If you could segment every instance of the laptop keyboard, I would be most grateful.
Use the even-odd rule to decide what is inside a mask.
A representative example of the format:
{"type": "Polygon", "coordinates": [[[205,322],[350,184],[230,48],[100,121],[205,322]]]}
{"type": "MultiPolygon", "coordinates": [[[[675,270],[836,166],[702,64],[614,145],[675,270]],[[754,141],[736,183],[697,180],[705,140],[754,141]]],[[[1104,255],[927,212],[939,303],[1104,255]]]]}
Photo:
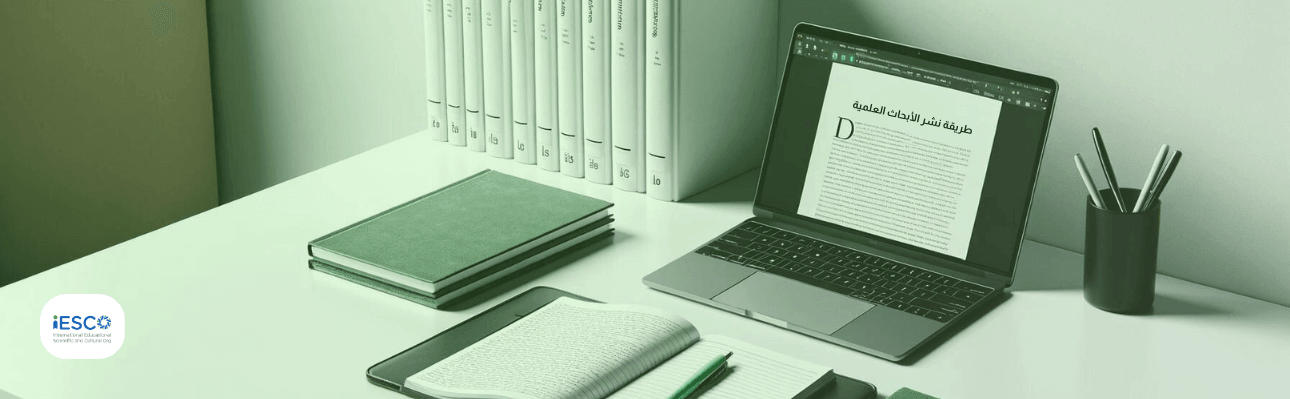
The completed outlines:
{"type": "Polygon", "coordinates": [[[947,322],[987,296],[993,289],[959,279],[832,244],[812,238],[752,221],[747,221],[696,251],[697,253],[725,260],[786,277],[842,294],[854,297],[940,322],[947,322]]]}

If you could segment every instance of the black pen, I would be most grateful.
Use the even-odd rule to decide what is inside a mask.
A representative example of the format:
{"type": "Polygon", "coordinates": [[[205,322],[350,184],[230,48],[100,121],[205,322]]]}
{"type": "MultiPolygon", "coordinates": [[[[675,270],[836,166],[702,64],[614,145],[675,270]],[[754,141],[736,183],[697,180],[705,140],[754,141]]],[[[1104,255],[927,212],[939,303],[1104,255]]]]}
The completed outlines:
{"type": "Polygon", "coordinates": [[[1102,137],[1098,128],[1094,127],[1092,130],[1093,139],[1098,157],[1119,211],[1122,212],[1127,212],[1126,206],[1122,196],[1119,190],[1119,186],[1116,180],[1109,156],[1106,150],[1102,137]]]}

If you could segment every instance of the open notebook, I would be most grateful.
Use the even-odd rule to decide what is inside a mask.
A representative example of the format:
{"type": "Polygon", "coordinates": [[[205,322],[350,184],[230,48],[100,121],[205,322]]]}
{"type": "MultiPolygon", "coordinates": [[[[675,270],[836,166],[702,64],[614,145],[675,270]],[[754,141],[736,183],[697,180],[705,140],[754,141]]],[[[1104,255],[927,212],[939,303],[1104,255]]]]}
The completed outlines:
{"type": "Polygon", "coordinates": [[[729,363],[731,370],[698,397],[712,399],[805,398],[834,379],[832,370],[720,335],[701,338],[693,325],[678,316],[647,307],[593,303],[562,297],[474,344],[407,378],[405,387],[429,396],[448,399],[463,398],[500,398],[529,399],[666,398],[679,388],[705,364],[717,356],[733,351],[729,363]]]}

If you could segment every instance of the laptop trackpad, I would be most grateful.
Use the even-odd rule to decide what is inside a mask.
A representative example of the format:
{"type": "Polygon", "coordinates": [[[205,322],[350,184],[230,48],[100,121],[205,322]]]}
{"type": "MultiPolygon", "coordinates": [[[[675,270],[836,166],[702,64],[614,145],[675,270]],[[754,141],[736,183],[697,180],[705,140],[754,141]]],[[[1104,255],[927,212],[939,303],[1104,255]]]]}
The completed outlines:
{"type": "Polygon", "coordinates": [[[728,305],[767,316],[811,330],[827,334],[831,334],[872,308],[874,305],[800,282],[767,273],[757,272],[712,299],[728,305]]]}

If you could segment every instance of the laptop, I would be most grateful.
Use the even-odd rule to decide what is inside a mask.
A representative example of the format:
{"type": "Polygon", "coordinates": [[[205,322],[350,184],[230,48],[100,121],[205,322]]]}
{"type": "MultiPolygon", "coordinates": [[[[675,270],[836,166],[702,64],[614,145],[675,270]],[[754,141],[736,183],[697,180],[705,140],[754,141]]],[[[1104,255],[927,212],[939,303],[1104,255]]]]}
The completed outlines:
{"type": "Polygon", "coordinates": [[[1058,85],[1048,78],[810,24],[799,24],[794,28],[750,218],[642,279],[647,286],[893,361],[901,361],[943,333],[969,321],[1002,297],[1014,278],[1058,85]]]}

